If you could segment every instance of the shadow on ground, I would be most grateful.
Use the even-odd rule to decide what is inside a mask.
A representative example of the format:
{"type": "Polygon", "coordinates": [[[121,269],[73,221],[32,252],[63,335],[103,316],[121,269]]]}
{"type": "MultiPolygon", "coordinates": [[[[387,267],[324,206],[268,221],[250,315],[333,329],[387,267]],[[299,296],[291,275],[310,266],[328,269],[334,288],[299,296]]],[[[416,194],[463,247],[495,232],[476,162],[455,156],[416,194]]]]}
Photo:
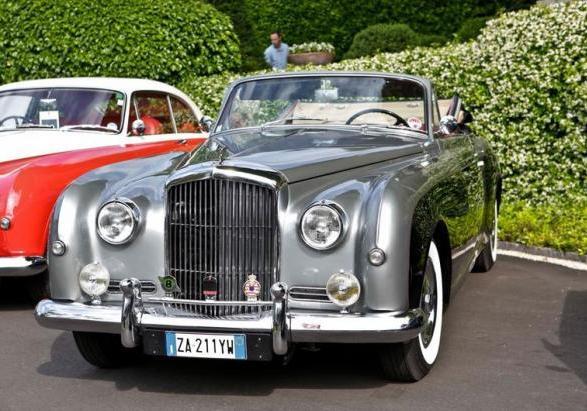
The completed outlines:
{"type": "Polygon", "coordinates": [[[0,311],[21,310],[30,308],[31,310],[34,308],[34,304],[30,299],[27,292],[26,282],[27,278],[0,278],[0,311]]]}
{"type": "MultiPolygon", "coordinates": [[[[286,366],[276,363],[264,363],[187,359],[172,359],[142,356],[135,365],[113,370],[100,370],[86,364],[77,352],[71,334],[64,332],[57,337],[52,346],[50,361],[40,365],[37,370],[40,374],[59,378],[107,381],[113,382],[118,390],[122,391],[134,389],[147,392],[184,394],[265,396],[271,394],[275,388],[302,389],[346,389],[359,390],[367,388],[376,388],[387,384],[380,374],[375,354],[360,346],[325,346],[319,351],[298,350],[290,363],[286,366]]],[[[403,391],[398,384],[398,396],[403,391]]]]}
{"type": "Polygon", "coordinates": [[[587,327],[584,325],[587,324],[587,291],[570,291],[566,294],[559,329],[559,345],[553,344],[543,339],[543,343],[546,348],[564,363],[587,385],[587,327]]]}

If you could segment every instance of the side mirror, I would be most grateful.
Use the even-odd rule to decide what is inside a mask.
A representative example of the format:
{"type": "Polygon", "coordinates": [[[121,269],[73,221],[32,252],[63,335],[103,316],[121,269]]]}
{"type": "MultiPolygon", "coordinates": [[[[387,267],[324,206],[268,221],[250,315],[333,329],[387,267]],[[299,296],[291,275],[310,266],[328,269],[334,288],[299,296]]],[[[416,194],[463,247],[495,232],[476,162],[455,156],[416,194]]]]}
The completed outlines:
{"type": "Polygon", "coordinates": [[[211,117],[207,116],[202,116],[201,120],[200,118],[200,123],[203,130],[207,132],[210,132],[212,129],[214,125],[214,121],[211,117]]]}
{"type": "Polygon", "coordinates": [[[440,121],[440,130],[443,134],[448,135],[452,134],[453,133],[457,130],[458,126],[458,125],[457,121],[455,117],[451,115],[447,115],[447,116],[442,117],[440,121]]]}
{"type": "Polygon", "coordinates": [[[133,121],[132,126],[132,135],[137,136],[143,136],[145,132],[146,129],[145,124],[142,120],[138,119],[133,121]]]}

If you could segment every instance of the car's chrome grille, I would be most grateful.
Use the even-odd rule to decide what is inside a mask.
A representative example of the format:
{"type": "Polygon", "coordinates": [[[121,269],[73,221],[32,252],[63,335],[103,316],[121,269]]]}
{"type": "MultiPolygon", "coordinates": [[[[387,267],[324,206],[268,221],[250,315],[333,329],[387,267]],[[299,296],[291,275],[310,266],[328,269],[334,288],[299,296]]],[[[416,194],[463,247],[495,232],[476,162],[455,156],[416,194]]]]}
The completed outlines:
{"type": "MultiPolygon", "coordinates": [[[[277,279],[278,244],[277,195],[273,189],[250,182],[209,178],[201,180],[184,182],[170,187],[167,194],[167,254],[168,274],[175,277],[181,291],[176,293],[174,297],[191,300],[205,300],[204,283],[212,277],[216,280],[217,301],[245,301],[243,286],[249,275],[254,274],[261,285],[259,300],[270,301],[270,287],[277,279]]],[[[205,315],[232,315],[252,312],[258,308],[238,306],[194,306],[186,305],[183,309],[205,315]]]]}

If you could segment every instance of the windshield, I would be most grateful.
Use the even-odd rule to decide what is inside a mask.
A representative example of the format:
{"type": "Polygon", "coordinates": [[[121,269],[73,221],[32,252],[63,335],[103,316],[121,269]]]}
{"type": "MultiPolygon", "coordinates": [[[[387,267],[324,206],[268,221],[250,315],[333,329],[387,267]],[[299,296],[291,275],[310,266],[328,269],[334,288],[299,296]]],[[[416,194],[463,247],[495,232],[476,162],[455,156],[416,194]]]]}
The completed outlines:
{"type": "Polygon", "coordinates": [[[241,83],[234,88],[219,120],[216,132],[247,127],[267,127],[275,125],[365,125],[383,127],[397,127],[425,132],[425,92],[423,86],[414,80],[399,78],[356,76],[311,76],[283,78],[263,79],[241,83]]]}
{"type": "Polygon", "coordinates": [[[123,93],[114,91],[66,88],[44,88],[42,89],[16,90],[0,92],[0,131],[19,128],[83,129],[107,132],[119,132],[122,127],[125,98],[123,93]]]}

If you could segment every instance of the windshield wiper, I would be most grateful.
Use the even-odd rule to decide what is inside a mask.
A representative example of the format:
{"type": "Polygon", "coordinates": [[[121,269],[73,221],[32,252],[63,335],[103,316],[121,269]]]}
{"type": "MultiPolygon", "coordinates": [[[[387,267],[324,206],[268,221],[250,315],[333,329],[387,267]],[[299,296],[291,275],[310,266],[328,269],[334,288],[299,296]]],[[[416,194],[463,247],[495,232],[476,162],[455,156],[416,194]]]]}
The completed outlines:
{"type": "Polygon", "coordinates": [[[92,130],[109,132],[114,133],[118,133],[118,130],[99,125],[85,124],[78,124],[80,125],[76,125],[64,126],[59,129],[63,131],[74,130],[92,130]]]}
{"type": "Polygon", "coordinates": [[[31,128],[48,129],[54,129],[54,127],[50,125],[34,124],[19,124],[21,125],[17,125],[14,129],[27,129],[31,128]]]}
{"type": "Polygon", "coordinates": [[[327,124],[328,120],[319,118],[314,118],[303,116],[294,116],[292,117],[282,118],[265,123],[260,126],[262,132],[266,127],[283,123],[287,121],[303,120],[308,121],[320,121],[327,124]]]}
{"type": "MultiPolygon", "coordinates": [[[[394,130],[410,131],[414,131],[419,132],[416,130],[412,129],[401,126],[389,125],[380,125],[358,124],[353,125],[359,127],[360,127],[362,131],[371,130],[382,132],[389,129],[394,130]]],[[[417,137],[409,135],[402,135],[397,137],[406,139],[415,140],[422,140],[422,137],[417,137]]]]}

